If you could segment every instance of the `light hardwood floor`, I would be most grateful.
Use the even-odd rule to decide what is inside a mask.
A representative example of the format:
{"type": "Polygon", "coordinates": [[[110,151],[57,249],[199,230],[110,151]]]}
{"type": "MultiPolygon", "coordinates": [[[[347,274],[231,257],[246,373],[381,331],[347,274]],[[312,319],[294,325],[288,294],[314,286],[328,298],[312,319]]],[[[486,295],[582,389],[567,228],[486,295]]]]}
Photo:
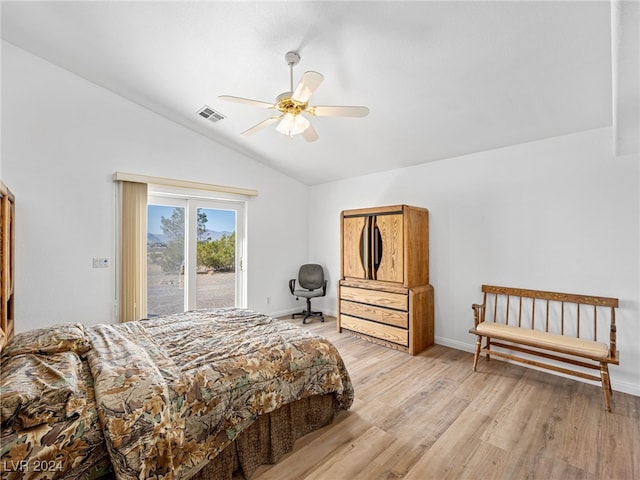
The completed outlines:
{"type": "Polygon", "coordinates": [[[495,360],[480,362],[478,372],[472,373],[472,354],[437,345],[414,357],[336,331],[335,319],[328,317],[326,323],[311,320],[306,327],[329,338],[341,352],[354,384],[355,400],[350,411],[341,413],[331,425],[298,440],[293,451],[275,465],[260,467],[250,480],[318,479],[322,480],[391,479],[423,480],[436,479],[605,479],[628,480],[640,478],[640,397],[614,392],[611,414],[605,411],[600,387],[495,360]]]}

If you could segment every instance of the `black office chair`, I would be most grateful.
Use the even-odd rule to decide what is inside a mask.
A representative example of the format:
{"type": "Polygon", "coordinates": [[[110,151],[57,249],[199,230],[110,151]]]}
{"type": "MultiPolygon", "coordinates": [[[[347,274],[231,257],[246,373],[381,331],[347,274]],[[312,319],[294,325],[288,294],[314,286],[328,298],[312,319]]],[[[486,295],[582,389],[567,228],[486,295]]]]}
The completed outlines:
{"type": "Polygon", "coordinates": [[[317,264],[305,264],[300,267],[298,275],[298,283],[301,288],[296,289],[296,279],[289,280],[289,288],[292,295],[296,296],[296,301],[300,297],[306,298],[307,305],[305,310],[301,312],[292,314],[292,320],[296,315],[304,316],[302,324],[305,324],[308,318],[313,317],[319,317],[323,323],[324,321],[323,313],[319,311],[315,312],[311,311],[311,298],[325,296],[327,287],[327,281],[324,277],[324,272],[322,266],[317,264]]]}

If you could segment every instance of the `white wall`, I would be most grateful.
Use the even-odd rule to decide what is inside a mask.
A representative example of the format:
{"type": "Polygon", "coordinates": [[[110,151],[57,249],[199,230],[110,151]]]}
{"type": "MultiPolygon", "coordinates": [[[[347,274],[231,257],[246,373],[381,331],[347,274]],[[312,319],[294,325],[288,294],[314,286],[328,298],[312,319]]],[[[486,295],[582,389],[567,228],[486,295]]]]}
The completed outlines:
{"type": "Polygon", "coordinates": [[[91,324],[114,321],[115,269],[92,269],[92,256],[115,258],[116,232],[115,228],[116,190],[111,174],[119,171],[257,189],[259,196],[248,201],[248,307],[274,314],[295,310],[298,306],[288,291],[287,283],[307,257],[306,218],[306,186],[243,156],[7,43],[2,42],[2,179],[16,195],[16,278],[15,305],[18,331],[65,321],[76,321],[91,324]]]}
{"type": "Polygon", "coordinates": [[[430,273],[435,292],[436,343],[471,351],[475,338],[468,333],[473,321],[470,305],[481,301],[480,285],[484,283],[536,289],[616,297],[620,299],[617,320],[621,365],[611,367],[612,383],[616,389],[640,395],[640,336],[639,229],[639,156],[612,157],[612,130],[607,128],[420,165],[311,187],[309,201],[309,255],[324,260],[332,283],[329,295],[324,301],[325,310],[335,312],[337,308],[335,284],[339,278],[339,213],[344,209],[405,203],[428,208],[430,212],[430,273]]]}

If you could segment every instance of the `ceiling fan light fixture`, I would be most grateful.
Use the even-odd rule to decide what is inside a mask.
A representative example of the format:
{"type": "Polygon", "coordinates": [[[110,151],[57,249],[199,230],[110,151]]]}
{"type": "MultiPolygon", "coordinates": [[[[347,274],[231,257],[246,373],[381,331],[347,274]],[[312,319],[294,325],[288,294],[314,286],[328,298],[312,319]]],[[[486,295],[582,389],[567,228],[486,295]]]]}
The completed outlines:
{"type": "Polygon", "coordinates": [[[285,113],[282,119],[279,123],[276,128],[277,131],[283,134],[291,137],[302,133],[310,126],[310,122],[307,118],[300,114],[294,115],[290,113],[285,113]]]}

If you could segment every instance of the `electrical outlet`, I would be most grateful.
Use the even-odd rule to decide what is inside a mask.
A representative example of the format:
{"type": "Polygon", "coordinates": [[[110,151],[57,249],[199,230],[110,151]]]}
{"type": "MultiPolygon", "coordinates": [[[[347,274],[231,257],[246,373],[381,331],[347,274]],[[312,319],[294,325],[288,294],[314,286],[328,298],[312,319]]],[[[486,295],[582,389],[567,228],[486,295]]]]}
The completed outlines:
{"type": "Polygon", "coordinates": [[[266,298],[266,303],[267,305],[270,304],[270,298],[268,295],[266,298]]]}
{"type": "Polygon", "coordinates": [[[93,268],[108,268],[110,265],[109,258],[95,258],[94,256],[93,261],[93,268]]]}

